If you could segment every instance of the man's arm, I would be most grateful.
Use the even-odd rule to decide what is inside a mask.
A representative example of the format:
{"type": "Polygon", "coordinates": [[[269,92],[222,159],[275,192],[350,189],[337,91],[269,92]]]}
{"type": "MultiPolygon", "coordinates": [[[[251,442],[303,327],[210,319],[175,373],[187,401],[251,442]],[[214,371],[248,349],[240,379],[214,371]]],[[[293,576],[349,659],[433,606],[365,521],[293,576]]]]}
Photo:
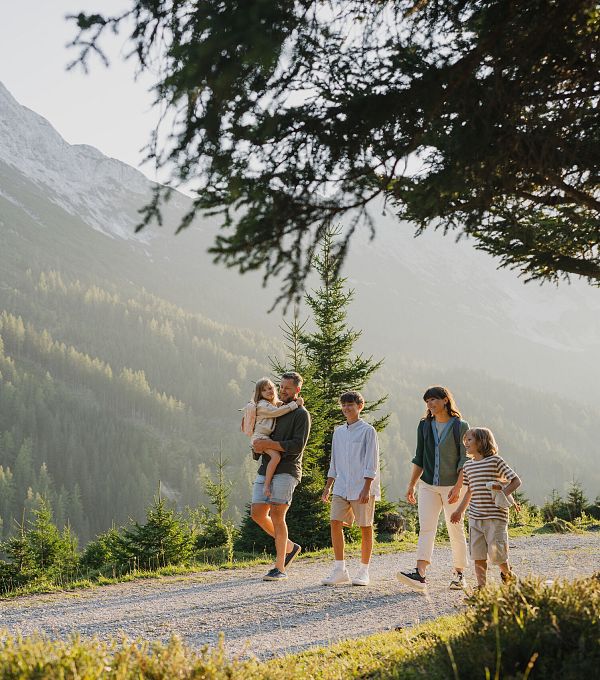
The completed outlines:
{"type": "Polygon", "coordinates": [[[280,443],[270,439],[256,439],[253,444],[253,449],[256,453],[260,454],[267,450],[273,450],[282,453],[286,452],[280,443]]]}

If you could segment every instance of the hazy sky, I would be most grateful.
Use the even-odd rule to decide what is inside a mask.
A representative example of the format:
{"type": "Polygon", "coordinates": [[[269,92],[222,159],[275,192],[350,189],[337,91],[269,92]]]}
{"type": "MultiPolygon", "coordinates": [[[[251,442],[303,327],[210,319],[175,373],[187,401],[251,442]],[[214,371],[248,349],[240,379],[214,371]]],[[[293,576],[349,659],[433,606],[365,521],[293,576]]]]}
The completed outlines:
{"type": "MultiPolygon", "coordinates": [[[[131,6],[129,0],[20,0],[16,2],[4,0],[0,18],[0,80],[19,102],[46,118],[69,143],[85,143],[96,147],[107,155],[139,168],[143,158],[140,150],[146,143],[158,113],[151,109],[152,96],[148,91],[151,82],[149,76],[134,82],[134,61],[124,63],[121,56],[125,35],[119,35],[106,42],[112,65],[108,70],[94,57],[89,75],[85,75],[81,69],[66,71],[66,66],[76,55],[76,51],[65,46],[75,35],[74,23],[66,21],[65,15],[82,11],[118,12],[131,6]]],[[[152,167],[146,164],[141,170],[154,178],[152,167]]]]}

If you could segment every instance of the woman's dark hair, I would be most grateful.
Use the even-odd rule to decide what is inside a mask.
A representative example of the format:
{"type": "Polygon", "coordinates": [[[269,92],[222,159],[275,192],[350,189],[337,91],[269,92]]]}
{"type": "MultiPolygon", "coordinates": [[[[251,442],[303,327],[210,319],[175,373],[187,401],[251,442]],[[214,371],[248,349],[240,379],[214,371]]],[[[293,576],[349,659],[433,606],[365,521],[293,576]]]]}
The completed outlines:
{"type": "MultiPolygon", "coordinates": [[[[425,392],[422,399],[425,401],[430,398],[435,398],[442,399],[447,398],[448,400],[445,405],[449,416],[461,418],[461,414],[458,409],[455,402],[454,397],[448,389],[442,386],[430,386],[425,392]]],[[[428,420],[432,420],[433,417],[428,407],[424,417],[428,420]]]]}

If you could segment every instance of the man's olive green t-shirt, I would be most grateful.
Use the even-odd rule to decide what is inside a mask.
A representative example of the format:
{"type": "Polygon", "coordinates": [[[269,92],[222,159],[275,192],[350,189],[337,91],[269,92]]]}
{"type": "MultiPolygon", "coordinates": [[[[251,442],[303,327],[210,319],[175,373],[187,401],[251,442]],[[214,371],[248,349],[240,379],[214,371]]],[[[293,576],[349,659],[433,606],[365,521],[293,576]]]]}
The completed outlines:
{"type": "MultiPolygon", "coordinates": [[[[275,428],[270,438],[280,444],[284,449],[281,460],[276,469],[274,474],[289,473],[300,482],[302,474],[302,464],[303,452],[309,437],[311,421],[308,411],[302,406],[297,409],[276,419],[275,428]]],[[[262,460],[257,474],[265,475],[269,459],[267,455],[262,455],[262,460]]]]}

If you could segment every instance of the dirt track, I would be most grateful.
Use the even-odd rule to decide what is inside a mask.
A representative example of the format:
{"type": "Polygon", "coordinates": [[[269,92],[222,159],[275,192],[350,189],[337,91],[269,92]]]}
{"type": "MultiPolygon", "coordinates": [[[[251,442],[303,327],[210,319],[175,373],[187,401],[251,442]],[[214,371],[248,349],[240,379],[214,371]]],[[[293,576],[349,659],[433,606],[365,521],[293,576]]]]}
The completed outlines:
{"type": "MultiPolygon", "coordinates": [[[[25,635],[40,629],[52,637],[65,637],[72,631],[105,639],[122,633],[129,637],[165,641],[175,632],[193,647],[215,643],[222,630],[227,650],[233,654],[254,654],[260,658],[266,658],[336,641],[383,631],[399,626],[407,627],[443,614],[453,613],[464,606],[462,593],[446,589],[451,571],[449,548],[437,548],[430,574],[430,597],[408,591],[395,578],[396,570],[414,566],[414,553],[374,556],[371,569],[371,585],[365,587],[341,586],[332,588],[319,585],[320,579],[329,572],[332,562],[299,560],[290,569],[290,578],[283,583],[263,582],[264,567],[207,573],[122,584],[77,592],[28,597],[2,602],[0,606],[0,626],[25,635]]],[[[571,578],[590,574],[600,568],[600,533],[582,535],[539,536],[511,540],[511,560],[518,575],[535,574],[545,578],[571,578]]],[[[357,560],[351,560],[350,571],[355,570],[357,560]]]]}

